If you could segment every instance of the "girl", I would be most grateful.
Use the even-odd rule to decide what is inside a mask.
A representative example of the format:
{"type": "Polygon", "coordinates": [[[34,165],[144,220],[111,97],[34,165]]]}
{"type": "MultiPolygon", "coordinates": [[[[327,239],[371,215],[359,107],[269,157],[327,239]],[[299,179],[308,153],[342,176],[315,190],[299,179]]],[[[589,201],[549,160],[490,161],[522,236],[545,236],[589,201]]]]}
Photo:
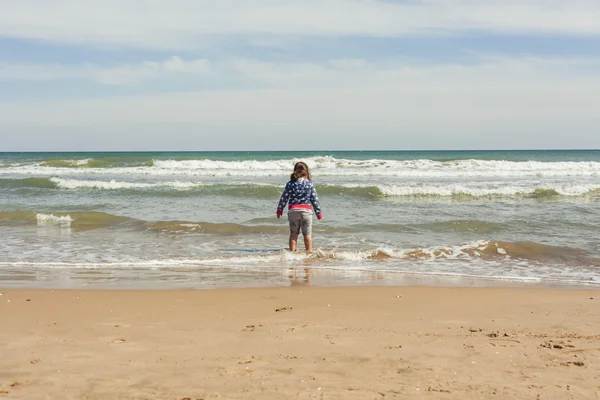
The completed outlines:
{"type": "Polygon", "coordinates": [[[313,208],[319,220],[323,219],[317,193],[314,186],[311,181],[311,176],[308,166],[303,162],[297,162],[294,167],[294,172],[290,175],[290,180],[286,185],[277,207],[277,218],[281,217],[286,204],[289,200],[288,215],[290,230],[289,247],[292,252],[296,251],[298,237],[301,229],[304,237],[305,250],[312,251],[312,240],[311,236],[312,226],[312,212],[313,208]]]}

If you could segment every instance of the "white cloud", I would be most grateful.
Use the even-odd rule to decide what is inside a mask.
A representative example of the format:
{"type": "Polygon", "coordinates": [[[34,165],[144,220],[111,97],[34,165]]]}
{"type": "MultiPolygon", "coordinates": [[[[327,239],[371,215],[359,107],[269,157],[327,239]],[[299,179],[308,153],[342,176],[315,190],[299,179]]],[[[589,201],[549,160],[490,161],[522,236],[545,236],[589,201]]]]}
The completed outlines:
{"type": "MultiPolygon", "coordinates": [[[[132,143],[145,137],[128,128],[143,125],[149,131],[184,125],[190,130],[188,143],[207,139],[193,135],[196,128],[243,129],[236,134],[209,139],[227,149],[248,132],[259,133],[263,144],[278,140],[285,131],[303,133],[306,139],[339,149],[341,141],[354,140],[363,143],[392,143],[400,135],[412,135],[422,148],[444,147],[445,134],[451,134],[467,148],[469,143],[500,143],[494,147],[543,147],[547,139],[561,144],[577,137],[586,147],[600,147],[600,59],[588,58],[548,58],[469,55],[469,60],[431,64],[400,60],[371,61],[362,59],[292,62],[278,62],[241,58],[231,58],[207,59],[184,59],[176,56],[163,60],[133,62],[128,64],[68,64],[0,63],[0,81],[60,81],[70,86],[83,79],[105,85],[137,85],[144,90],[177,83],[205,83],[212,89],[195,92],[47,101],[0,102],[0,143],[42,143],[43,133],[51,131],[58,144],[61,131],[88,132],[91,127],[112,127],[132,143]],[[28,134],[13,135],[14,130],[28,134]]],[[[87,46],[166,49],[175,54],[216,44],[225,36],[237,43],[242,40],[278,47],[291,38],[361,36],[392,37],[495,33],[504,34],[600,36],[600,0],[434,0],[386,2],[371,0],[175,0],[167,1],[145,0],[0,0],[0,37],[29,39],[87,46]]],[[[104,136],[98,134],[94,143],[99,144],[104,136]]]]}
{"type": "Polygon", "coordinates": [[[90,64],[73,65],[57,64],[22,64],[0,63],[0,81],[32,81],[36,82],[62,80],[87,79],[108,85],[139,85],[146,81],[185,78],[210,75],[211,71],[209,61],[205,59],[198,59],[187,61],[175,56],[163,61],[146,61],[135,64],[120,65],[112,67],[102,67],[90,64]]]}
{"type": "Polygon", "coordinates": [[[209,60],[203,59],[198,59],[189,61],[185,61],[176,56],[161,62],[147,61],[137,65],[125,65],[114,68],[100,69],[96,69],[91,76],[94,80],[104,84],[114,85],[133,84],[140,84],[142,81],[163,78],[199,76],[207,76],[210,72],[209,60]]]}
{"type": "MultiPolygon", "coordinates": [[[[242,127],[240,132],[260,132],[267,136],[254,147],[264,148],[287,132],[304,132],[306,140],[314,140],[321,144],[350,140],[357,144],[396,143],[402,135],[409,135],[424,148],[438,148],[449,141],[444,135],[452,134],[452,140],[461,140],[461,147],[482,147],[496,139],[494,147],[533,147],[552,147],[551,143],[570,143],[574,146],[600,147],[600,119],[597,110],[600,99],[600,61],[596,59],[507,58],[487,56],[472,64],[420,65],[401,63],[384,67],[361,60],[336,60],[321,64],[282,64],[245,60],[211,63],[211,80],[233,75],[259,84],[255,90],[224,89],[196,92],[53,101],[0,102],[0,125],[7,134],[17,128],[36,133],[55,127],[59,132],[78,125],[83,133],[90,127],[106,126],[127,132],[128,140],[141,139],[156,126],[169,127],[170,131],[183,124],[191,129],[187,142],[206,143],[207,137],[194,134],[194,127],[205,133],[207,127],[242,127]],[[151,127],[142,134],[128,128],[141,124],[151,127]]],[[[227,138],[216,136],[209,138],[214,147],[228,148],[234,135],[227,138]]],[[[127,75],[122,81],[139,80],[137,75],[127,75]]],[[[3,139],[5,144],[17,140],[11,135],[3,139]]]]}
{"type": "Polygon", "coordinates": [[[140,85],[158,80],[170,83],[174,81],[187,82],[210,81],[212,88],[232,89],[227,85],[229,81],[252,83],[256,87],[277,89],[336,88],[403,90],[414,90],[423,91],[445,87],[460,91],[467,87],[473,90],[474,86],[502,91],[508,87],[531,87],[537,84],[547,87],[582,85],[595,82],[600,76],[600,58],[560,58],[514,57],[480,54],[461,62],[434,64],[427,64],[404,60],[372,62],[362,59],[336,59],[319,62],[274,62],[237,58],[225,60],[194,59],[186,61],[177,55],[161,61],[146,61],[130,64],[111,66],[102,66],[91,64],[22,64],[0,63],[0,81],[41,81],[85,79],[108,85],[140,85]]]}
{"type": "Polygon", "coordinates": [[[424,92],[450,90],[461,92],[466,91],[496,91],[513,90],[524,91],[537,88],[580,87],[599,82],[600,76],[600,58],[562,58],[512,57],[489,55],[481,55],[465,62],[430,64],[415,63],[410,61],[377,63],[372,63],[362,59],[348,60],[333,60],[323,63],[277,63],[253,60],[236,60],[227,64],[226,70],[235,72],[273,88],[325,88],[338,87],[348,89],[424,92]]]}
{"type": "Polygon", "coordinates": [[[93,2],[77,0],[0,0],[0,36],[16,38],[39,39],[62,43],[109,46],[127,46],[151,48],[186,49],[200,48],[215,36],[222,35],[267,36],[394,36],[451,34],[479,31],[502,33],[564,34],[573,35],[600,35],[600,2],[593,0],[430,0],[392,3],[369,0],[218,0],[179,0],[163,1],[141,0],[106,0],[93,2]]]}

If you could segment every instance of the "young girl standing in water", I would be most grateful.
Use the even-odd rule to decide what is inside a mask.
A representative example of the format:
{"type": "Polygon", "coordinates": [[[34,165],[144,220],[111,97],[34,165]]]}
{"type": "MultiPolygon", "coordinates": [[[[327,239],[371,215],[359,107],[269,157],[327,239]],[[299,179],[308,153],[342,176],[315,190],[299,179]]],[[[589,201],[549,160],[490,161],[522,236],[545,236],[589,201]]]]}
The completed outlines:
{"type": "Polygon", "coordinates": [[[294,171],[290,176],[290,180],[286,185],[277,207],[277,218],[280,218],[286,205],[289,200],[288,215],[290,230],[289,247],[292,252],[296,251],[298,237],[301,229],[304,239],[305,247],[307,251],[312,251],[312,217],[313,207],[318,219],[321,220],[322,216],[320,205],[315,187],[312,183],[309,168],[304,162],[299,162],[295,164],[294,171]]]}

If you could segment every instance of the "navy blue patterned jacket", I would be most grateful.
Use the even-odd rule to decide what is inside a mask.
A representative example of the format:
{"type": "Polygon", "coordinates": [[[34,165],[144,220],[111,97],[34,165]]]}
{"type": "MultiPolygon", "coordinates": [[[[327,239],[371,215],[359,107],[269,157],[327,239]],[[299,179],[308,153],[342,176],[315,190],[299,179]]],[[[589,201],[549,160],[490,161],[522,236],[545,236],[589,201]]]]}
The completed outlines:
{"type": "Polygon", "coordinates": [[[289,181],[286,185],[278,204],[277,210],[278,214],[281,214],[289,200],[289,209],[300,208],[311,209],[311,205],[317,215],[318,216],[322,214],[318,197],[316,190],[312,182],[307,179],[300,178],[295,182],[289,181]]]}

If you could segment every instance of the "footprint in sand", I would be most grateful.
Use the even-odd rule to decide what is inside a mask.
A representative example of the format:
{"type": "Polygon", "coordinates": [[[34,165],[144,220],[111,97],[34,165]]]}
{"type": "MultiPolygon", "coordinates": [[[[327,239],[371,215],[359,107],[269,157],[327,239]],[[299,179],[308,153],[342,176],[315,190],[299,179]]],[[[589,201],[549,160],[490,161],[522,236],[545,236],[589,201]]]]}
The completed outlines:
{"type": "Polygon", "coordinates": [[[574,348],[576,346],[563,342],[565,341],[561,341],[557,343],[551,341],[544,343],[540,344],[540,347],[552,349],[574,348]]]}
{"type": "Polygon", "coordinates": [[[561,365],[565,366],[569,366],[574,365],[580,367],[586,366],[585,365],[585,363],[580,361],[574,361],[576,362],[570,361],[569,362],[561,363],[561,365]]]}
{"type": "MultiPolygon", "coordinates": [[[[247,332],[254,332],[257,327],[256,325],[246,325],[246,327],[242,329],[242,331],[247,332]]],[[[263,327],[262,326],[262,325],[258,325],[258,327],[263,327]]]]}

